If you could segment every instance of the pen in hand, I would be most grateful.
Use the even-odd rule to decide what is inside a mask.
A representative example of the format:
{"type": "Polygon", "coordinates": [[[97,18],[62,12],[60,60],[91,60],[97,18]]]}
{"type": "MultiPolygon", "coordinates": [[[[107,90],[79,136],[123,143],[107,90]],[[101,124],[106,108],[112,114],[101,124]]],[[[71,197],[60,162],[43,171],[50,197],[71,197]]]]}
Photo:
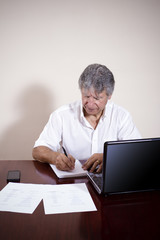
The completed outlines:
{"type": "MultiPolygon", "coordinates": [[[[69,158],[71,160],[69,164],[71,170],[73,170],[75,166],[75,160],[73,163],[72,159],[69,158]],[[70,164],[71,164],[71,165],[70,166],[70,164]]],[[[68,154],[67,153],[64,147],[62,145],[62,148],[66,157],[68,158],[68,154]]],[[[68,165],[68,164],[67,163],[67,165],[68,165]]]]}
{"type": "Polygon", "coordinates": [[[67,157],[68,157],[67,153],[64,147],[62,145],[62,150],[63,148],[64,153],[66,156],[67,157]]]}

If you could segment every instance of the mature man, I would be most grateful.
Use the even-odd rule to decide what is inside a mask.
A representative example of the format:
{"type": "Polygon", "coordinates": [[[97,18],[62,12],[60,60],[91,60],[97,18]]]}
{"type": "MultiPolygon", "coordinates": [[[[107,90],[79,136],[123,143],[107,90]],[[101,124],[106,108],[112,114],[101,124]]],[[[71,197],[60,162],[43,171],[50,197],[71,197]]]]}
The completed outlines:
{"type": "Polygon", "coordinates": [[[133,139],[136,139],[141,137],[132,120],[131,116],[128,111],[110,101],[114,88],[115,82],[113,74],[106,66],[98,64],[91,64],[84,70],[79,79],[79,87],[81,91],[82,99],[73,103],[61,107],[52,113],[49,120],[37,141],[35,143],[33,150],[33,158],[40,161],[55,164],[58,169],[63,170],[70,170],[74,168],[75,159],[86,160],[83,166],[84,169],[88,169],[92,172],[96,169],[97,172],[101,172],[102,168],[103,152],[103,146],[105,141],[133,139]],[[64,154],[63,148],[66,149],[68,156],[64,154]]]}

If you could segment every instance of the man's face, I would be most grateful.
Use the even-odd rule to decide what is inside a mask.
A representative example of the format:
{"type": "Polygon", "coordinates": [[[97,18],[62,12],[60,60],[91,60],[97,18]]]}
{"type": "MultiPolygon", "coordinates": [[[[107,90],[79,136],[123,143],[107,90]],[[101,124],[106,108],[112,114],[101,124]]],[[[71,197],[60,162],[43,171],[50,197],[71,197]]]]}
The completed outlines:
{"type": "Polygon", "coordinates": [[[82,103],[84,110],[85,115],[97,115],[101,114],[104,109],[107,102],[111,97],[108,97],[105,90],[98,94],[98,92],[97,94],[93,88],[91,88],[88,90],[82,88],[81,92],[82,96],[82,103]]]}

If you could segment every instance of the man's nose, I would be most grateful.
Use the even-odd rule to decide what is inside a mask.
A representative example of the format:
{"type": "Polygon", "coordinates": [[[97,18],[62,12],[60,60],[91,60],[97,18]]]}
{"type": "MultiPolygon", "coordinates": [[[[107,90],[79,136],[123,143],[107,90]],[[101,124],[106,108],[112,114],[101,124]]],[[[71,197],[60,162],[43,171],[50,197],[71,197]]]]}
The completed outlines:
{"type": "Polygon", "coordinates": [[[90,106],[94,105],[95,102],[93,97],[90,97],[88,100],[88,105],[90,106]]]}

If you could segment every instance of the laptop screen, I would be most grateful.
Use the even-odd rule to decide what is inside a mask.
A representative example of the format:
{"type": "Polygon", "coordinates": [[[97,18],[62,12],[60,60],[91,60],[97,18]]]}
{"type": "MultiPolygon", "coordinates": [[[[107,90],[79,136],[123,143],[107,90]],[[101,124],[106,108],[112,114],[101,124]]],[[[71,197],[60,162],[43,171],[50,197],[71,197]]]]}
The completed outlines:
{"type": "Polygon", "coordinates": [[[140,140],[123,141],[115,142],[106,142],[104,145],[103,175],[103,187],[102,192],[106,193],[110,193],[142,191],[157,189],[160,189],[160,159],[159,155],[160,149],[160,139],[142,139],[140,140]]]}

